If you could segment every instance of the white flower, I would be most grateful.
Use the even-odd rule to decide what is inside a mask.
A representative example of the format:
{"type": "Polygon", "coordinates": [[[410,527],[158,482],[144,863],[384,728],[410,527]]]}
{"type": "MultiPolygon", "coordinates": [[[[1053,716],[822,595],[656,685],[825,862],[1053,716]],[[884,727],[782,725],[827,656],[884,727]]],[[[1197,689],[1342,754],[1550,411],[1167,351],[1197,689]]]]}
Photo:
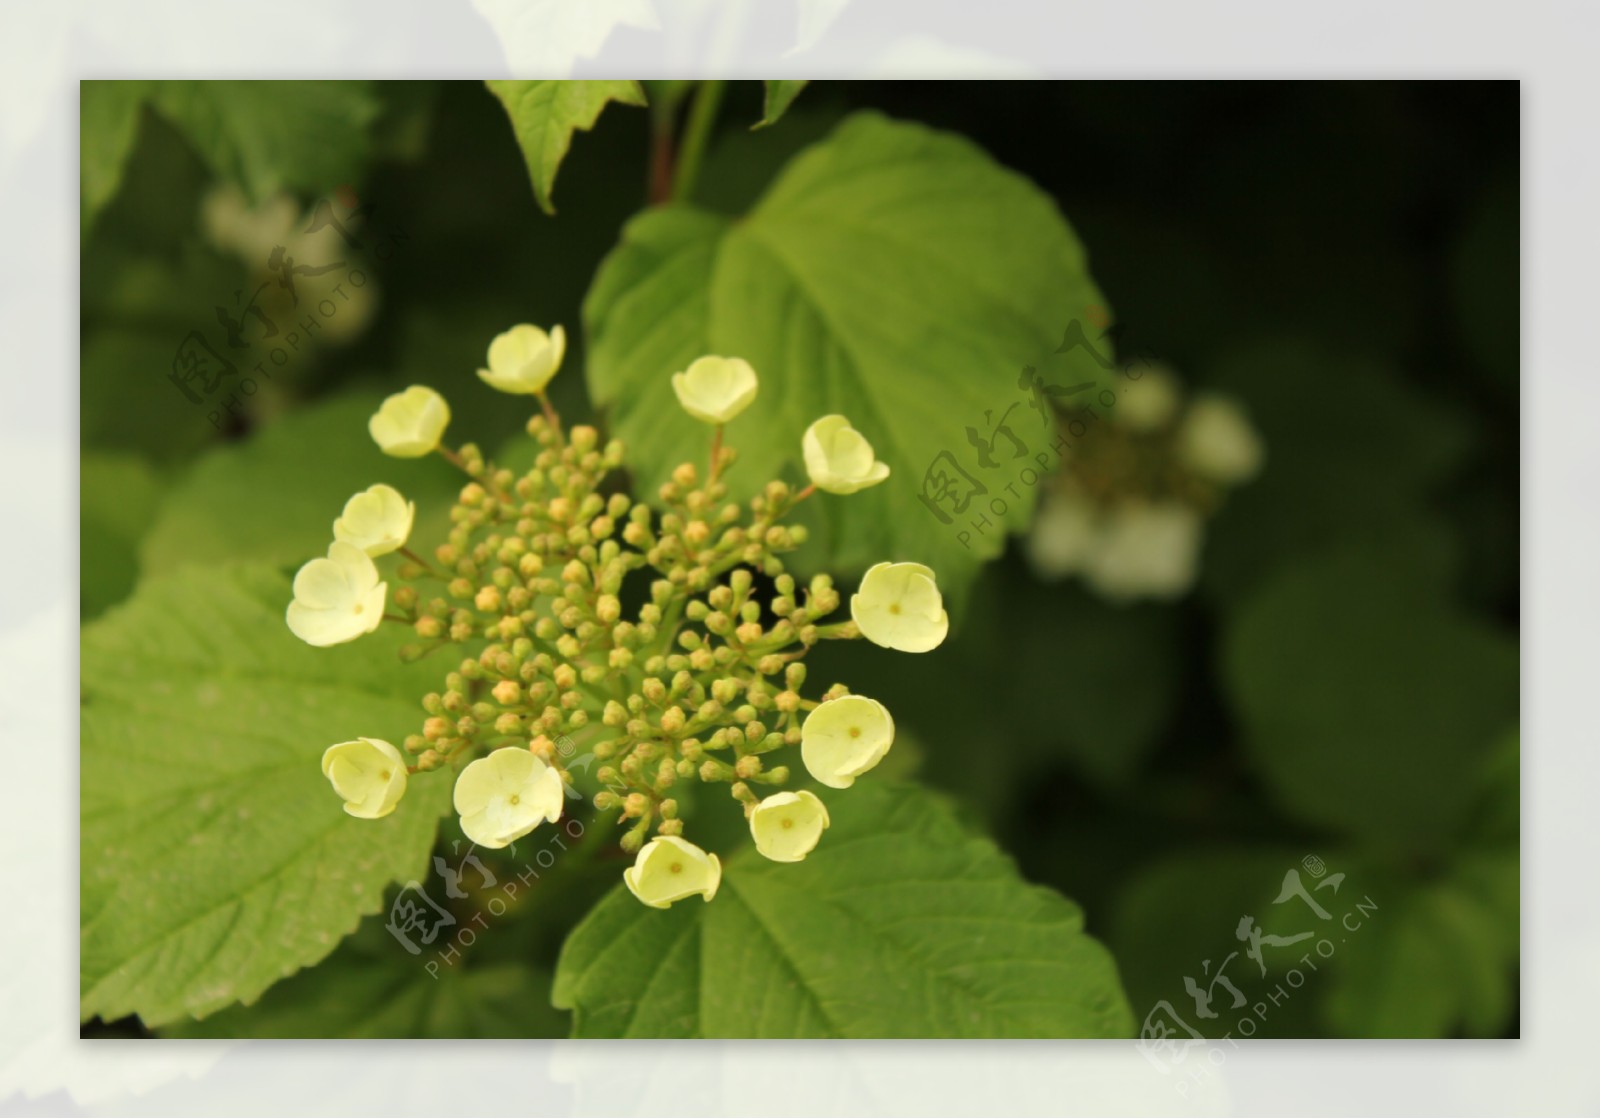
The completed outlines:
{"type": "Polygon", "coordinates": [[[540,824],[559,818],[564,800],[564,787],[559,771],[526,749],[505,746],[467,765],[456,781],[452,800],[464,833],[475,845],[500,849],[527,834],[540,824]]]}
{"type": "Polygon", "coordinates": [[[388,742],[380,739],[359,738],[328,747],[322,757],[322,771],[345,802],[343,809],[352,816],[365,819],[378,819],[392,812],[405,793],[408,779],[406,762],[398,749],[388,742]]]}
{"type": "Polygon", "coordinates": [[[1129,599],[1141,597],[1176,598],[1188,590],[1196,578],[1203,523],[1196,510],[1178,503],[1151,504],[1134,502],[1114,508],[1105,518],[1100,536],[1085,567],[1085,578],[1098,591],[1112,599],[1129,599]]]}
{"type": "Polygon", "coordinates": [[[334,539],[359,547],[372,557],[391,553],[404,545],[412,528],[416,504],[408,502],[393,488],[384,484],[376,484],[350,498],[344,507],[343,514],[333,523],[334,539]]]}
{"type": "Polygon", "coordinates": [[[877,461],[871,444],[841,415],[828,415],[817,420],[805,432],[802,443],[804,461],[811,481],[820,489],[834,494],[850,494],[883,481],[890,472],[888,465],[877,461]]]}
{"type": "Polygon", "coordinates": [[[849,788],[857,777],[875,767],[889,751],[894,739],[894,722],[888,710],[878,701],[860,695],[846,695],[821,704],[810,712],[802,726],[801,755],[808,772],[818,781],[833,788],[849,788]]]}
{"type": "Polygon", "coordinates": [[[1044,579],[1057,579],[1079,572],[1091,554],[1098,536],[1096,512],[1092,503],[1077,491],[1052,489],[1043,499],[1026,543],[1027,554],[1033,568],[1044,579]]]}
{"type": "Polygon", "coordinates": [[[940,645],[948,632],[948,619],[932,570],[918,563],[879,563],[870,568],[864,575],[858,592],[851,597],[851,615],[864,636],[880,646],[906,652],[926,652],[940,645]]]}
{"type": "Polygon", "coordinates": [[[497,336],[490,344],[487,355],[488,368],[480,368],[477,375],[492,387],[503,392],[515,394],[536,394],[542,392],[562,363],[566,341],[563,327],[557,325],[548,333],[536,326],[522,323],[497,336]]]}
{"type": "Polygon", "coordinates": [[[719,859],[677,836],[657,836],[639,850],[634,865],[623,871],[623,879],[629,890],[643,903],[654,908],[666,908],[676,901],[699,893],[707,903],[715,896],[721,880],[721,867],[719,859]]]}
{"type": "Polygon", "coordinates": [[[694,418],[710,424],[724,424],[736,417],[754,400],[759,388],[756,374],[748,362],[739,358],[728,358],[708,355],[696,359],[685,371],[672,374],[672,385],[682,407],[694,418]]]}
{"type": "Polygon", "coordinates": [[[1161,428],[1173,418],[1180,404],[1181,392],[1178,379],[1162,366],[1146,365],[1139,379],[1127,378],[1119,390],[1112,416],[1115,422],[1131,430],[1144,432],[1161,428]]]}
{"type": "Polygon", "coordinates": [[[409,458],[421,457],[435,450],[450,419],[450,409],[440,394],[424,386],[412,386],[402,392],[389,396],[369,421],[369,432],[382,451],[394,457],[409,458]]]}
{"type": "Polygon", "coordinates": [[[1181,461],[1197,473],[1210,480],[1226,485],[1237,484],[1248,480],[1258,472],[1264,459],[1264,449],[1260,437],[1238,404],[1226,397],[1208,393],[1199,396],[1192,402],[1179,430],[1177,452],[1181,461]]]}
{"type": "Polygon", "coordinates": [[[286,620],[291,631],[309,645],[324,647],[347,642],[374,630],[382,621],[387,585],[380,581],[377,569],[368,554],[352,544],[336,540],[330,547],[326,558],[313,559],[300,568],[293,583],[294,600],[287,609],[286,620]]]}
{"type": "Polygon", "coordinates": [[[766,797],[752,811],[749,824],[758,852],[767,858],[779,862],[799,862],[816,847],[824,829],[830,825],[826,806],[815,794],[803,790],[798,792],[782,792],[766,797]]]}

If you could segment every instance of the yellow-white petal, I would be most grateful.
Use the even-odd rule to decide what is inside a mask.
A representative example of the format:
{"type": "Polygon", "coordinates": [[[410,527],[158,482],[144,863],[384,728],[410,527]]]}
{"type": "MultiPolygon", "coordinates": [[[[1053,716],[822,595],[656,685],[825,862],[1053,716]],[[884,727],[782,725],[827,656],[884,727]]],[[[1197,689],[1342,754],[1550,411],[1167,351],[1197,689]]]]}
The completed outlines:
{"type": "Polygon", "coordinates": [[[322,756],[322,772],[345,802],[344,809],[349,815],[366,819],[378,819],[392,812],[405,793],[408,778],[406,762],[399,750],[387,741],[367,737],[329,746],[322,756]]]}
{"type": "Polygon", "coordinates": [[[424,386],[412,386],[401,392],[388,397],[369,421],[369,433],[382,451],[394,457],[411,458],[424,456],[437,448],[450,418],[450,409],[440,394],[424,386]]]}
{"type": "Polygon", "coordinates": [[[564,789],[559,771],[526,749],[506,746],[468,764],[458,777],[453,792],[453,802],[465,834],[477,845],[489,848],[503,848],[543,823],[559,819],[564,800],[564,789]]]}
{"type": "Polygon", "coordinates": [[[1130,502],[1112,509],[1104,518],[1100,532],[1083,572],[1087,582],[1100,594],[1118,601],[1145,597],[1172,599],[1190,590],[1197,576],[1203,523],[1199,513],[1187,506],[1173,502],[1154,503],[1130,502]]]}
{"type": "Polygon", "coordinates": [[[1112,411],[1112,418],[1117,424],[1135,431],[1153,431],[1169,423],[1176,413],[1181,402],[1182,390],[1177,378],[1162,366],[1150,365],[1143,368],[1141,376],[1136,379],[1130,378],[1120,385],[1116,403],[1112,411]]]}
{"type": "Polygon", "coordinates": [[[644,845],[638,853],[634,865],[624,870],[623,879],[630,891],[643,903],[654,908],[666,908],[678,900],[697,894],[709,903],[715,895],[721,881],[721,867],[719,858],[676,836],[659,836],[644,845]]]}
{"type": "Polygon", "coordinates": [[[802,442],[803,455],[809,478],[819,489],[836,494],[850,494],[883,481],[890,474],[888,465],[877,461],[871,443],[852,427],[845,416],[829,415],[816,420],[805,432],[802,442]]]}
{"type": "Polygon", "coordinates": [[[693,417],[709,424],[722,424],[731,421],[753,401],[758,392],[758,381],[752,366],[743,359],[708,355],[696,359],[686,370],[672,375],[672,385],[682,407],[693,417]]]}
{"type": "Polygon", "coordinates": [[[809,791],[802,790],[797,792],[780,792],[763,799],[752,811],[749,824],[758,852],[770,860],[781,862],[799,862],[817,846],[823,832],[829,825],[828,813],[821,799],[809,791]]]}
{"type": "Polygon", "coordinates": [[[414,521],[415,505],[407,501],[394,488],[384,484],[377,484],[350,498],[333,527],[335,539],[357,547],[374,557],[393,552],[405,544],[414,521]]]}
{"type": "Polygon", "coordinates": [[[1265,452],[1261,439],[1240,406],[1230,398],[1214,394],[1202,394],[1192,402],[1179,429],[1177,451],[1181,461],[1197,473],[1213,481],[1226,485],[1234,485],[1248,480],[1260,471],[1265,452]]]}
{"type": "Polygon", "coordinates": [[[1098,517],[1095,507],[1087,497],[1075,490],[1052,490],[1043,499],[1026,543],[1027,554],[1034,571],[1046,579],[1060,579],[1080,571],[1090,556],[1098,534],[1098,517]]]}
{"type": "Polygon", "coordinates": [[[865,572],[858,592],[851,597],[852,617],[864,636],[875,644],[900,651],[918,653],[932,650],[943,641],[948,631],[948,617],[932,570],[918,563],[878,563],[865,572]]]}
{"type": "Polygon", "coordinates": [[[548,333],[532,324],[520,324],[497,336],[490,344],[487,355],[487,368],[478,369],[478,376],[496,390],[514,394],[536,394],[542,391],[558,370],[564,356],[566,342],[564,328],[558,324],[548,333]]]}
{"type": "Polygon", "coordinates": [[[380,581],[376,567],[366,552],[348,542],[336,541],[330,546],[327,558],[312,559],[297,572],[293,586],[295,597],[286,610],[286,624],[296,636],[313,646],[324,647],[346,642],[373,631],[382,621],[387,585],[380,581]]]}
{"type": "Polygon", "coordinates": [[[861,775],[878,765],[893,744],[895,730],[892,716],[882,704],[865,696],[846,695],[821,704],[810,712],[802,725],[801,755],[808,772],[818,781],[833,788],[848,788],[861,775]]]}

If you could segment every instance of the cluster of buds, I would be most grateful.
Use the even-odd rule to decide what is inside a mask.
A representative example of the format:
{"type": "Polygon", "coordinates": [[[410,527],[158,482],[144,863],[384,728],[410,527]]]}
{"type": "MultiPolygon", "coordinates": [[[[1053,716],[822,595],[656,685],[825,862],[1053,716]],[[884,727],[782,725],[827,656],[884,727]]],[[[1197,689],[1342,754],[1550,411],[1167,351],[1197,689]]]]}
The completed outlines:
{"type": "Polygon", "coordinates": [[[1079,574],[1096,592],[1110,599],[1174,598],[1188,591],[1196,579],[1206,519],[1219,508],[1228,490],[1253,478],[1261,468],[1265,453],[1260,437],[1236,401],[1216,393],[1198,393],[1186,401],[1179,379],[1162,366],[1141,364],[1137,378],[1130,371],[1105,422],[1084,423],[1077,415],[1062,418],[1072,445],[1045,494],[1027,546],[1032,565],[1042,577],[1056,579],[1079,574]]]}
{"type": "Polygon", "coordinates": [[[721,879],[721,860],[684,839],[683,786],[722,785],[743,810],[757,851],[776,862],[796,862],[814,850],[829,822],[825,804],[780,757],[797,746],[801,767],[818,785],[843,790],[882,760],[894,741],[894,722],[883,705],[837,684],[808,699],[805,656],[820,640],[861,638],[904,652],[926,652],[943,641],[949,625],[933,571],[917,563],[880,563],[866,572],[843,620],[829,620],[843,603],[830,577],[820,573],[803,586],[787,571],[782,557],[805,541],[805,527],[783,523],[797,505],[819,491],[846,495],[883,481],[889,469],[843,415],[819,418],[800,441],[811,484],[797,491],[775,480],[743,504],[731,500],[724,476],[738,456],[723,441],[723,428],[750,404],[759,389],[755,372],[743,359],[706,356],[671,378],[684,410],[713,427],[707,469],[684,462],[647,505],[607,484],[625,450],[587,425],[565,430],[544,392],[564,353],[564,333],[523,325],[495,338],[480,377],[497,390],[536,396],[541,407],[526,424],[538,450],[532,467],[520,475],[488,462],[475,446],[445,447],[450,408],[434,390],[416,385],[387,399],[368,425],[382,451],[403,458],[439,453],[468,476],[451,513],[449,537],[427,560],[405,548],[416,509],[392,488],[379,484],[349,499],[326,557],[310,560],[297,575],[286,621],[296,636],[319,647],[353,640],[388,620],[415,632],[400,654],[414,660],[449,646],[460,659],[422,703],[427,718],[402,747],[363,737],[327,748],[322,768],[351,815],[376,819],[394,810],[410,776],[440,769],[456,773],[453,798],[465,835],[479,846],[501,848],[560,816],[574,780],[573,742],[589,742],[595,806],[628,825],[619,842],[636,857],[623,881],[646,904],[662,908],[693,894],[711,900],[721,879]],[[374,561],[393,552],[401,557],[392,596],[374,561]]]}

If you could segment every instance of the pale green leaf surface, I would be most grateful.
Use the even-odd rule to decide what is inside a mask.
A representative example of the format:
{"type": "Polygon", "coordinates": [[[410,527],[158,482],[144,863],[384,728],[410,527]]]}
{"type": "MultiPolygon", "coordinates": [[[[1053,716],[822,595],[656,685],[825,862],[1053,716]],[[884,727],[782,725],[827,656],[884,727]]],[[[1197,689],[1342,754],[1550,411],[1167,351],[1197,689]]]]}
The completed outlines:
{"type": "Polygon", "coordinates": [[[527,165],[538,204],[547,213],[555,213],[552,195],[555,178],[569,149],[574,131],[591,129],[609,101],[643,107],[645,96],[637,81],[492,80],[485,83],[506,109],[527,165]]]}
{"type": "Polygon", "coordinates": [[[693,898],[663,912],[645,907],[619,885],[568,938],[557,970],[554,1003],[575,1010],[575,1036],[826,1037],[1126,1037],[1133,1026],[1111,957],[1084,929],[1077,906],[1049,890],[1025,883],[991,841],[970,835],[941,802],[923,791],[865,781],[828,800],[833,823],[818,850],[800,864],[774,864],[747,849],[728,861],[720,893],[710,905],[693,898]]]}
{"type": "Polygon", "coordinates": [[[1070,322],[1101,299],[1088,275],[1084,250],[1049,197],[962,138],[862,112],[791,161],[749,216],[735,222],[688,207],[658,208],[635,218],[597,277],[585,304],[591,392],[622,439],[647,490],[683,461],[704,462],[710,431],[680,410],[671,387],[671,374],[705,352],[745,357],[763,383],[754,404],[728,427],[727,442],[741,454],[727,480],[736,493],[751,493],[775,476],[802,481],[801,436],[811,422],[827,413],[844,413],[894,471],[886,482],[851,496],[816,498],[819,541],[836,573],[885,559],[927,562],[957,599],[981,561],[1000,552],[1007,529],[1018,530],[1031,519],[1033,492],[1017,477],[1040,454],[1053,466],[1052,433],[1017,382],[1022,365],[1033,363],[1048,384],[1082,383],[1106,376],[1083,351],[1051,358],[1070,322]],[[989,489],[956,524],[944,524],[919,500],[925,471],[946,450],[989,489]],[[992,471],[979,468],[966,428],[986,439],[1004,417],[1025,447],[1021,456],[1000,436],[992,471]],[[986,517],[965,543],[956,534],[986,517]]]}
{"type": "MultiPolygon", "coordinates": [[[[297,565],[324,553],[332,539],[332,526],[350,496],[376,483],[388,483],[418,506],[412,549],[422,555],[443,539],[449,509],[466,477],[437,456],[401,460],[382,454],[367,432],[367,422],[385,396],[379,392],[358,392],[288,414],[242,443],[221,447],[205,455],[170,492],[141,548],[141,559],[150,574],[164,573],[186,564],[207,565],[234,559],[297,565]]],[[[381,569],[392,561],[379,559],[381,569]]]]}
{"type": "Polygon", "coordinates": [[[312,649],[290,635],[282,618],[291,590],[283,573],[261,568],[227,568],[147,583],[127,602],[84,630],[82,648],[80,1013],[109,1019],[137,1013],[151,1026],[253,1000],[274,981],[325,958],[363,916],[380,910],[386,885],[421,876],[451,788],[447,775],[416,776],[398,810],[379,822],[350,818],[320,772],[319,755],[331,743],[365,735],[398,743],[420,723],[419,699],[436,667],[398,663],[395,637],[385,631],[333,649],[312,649]]]}

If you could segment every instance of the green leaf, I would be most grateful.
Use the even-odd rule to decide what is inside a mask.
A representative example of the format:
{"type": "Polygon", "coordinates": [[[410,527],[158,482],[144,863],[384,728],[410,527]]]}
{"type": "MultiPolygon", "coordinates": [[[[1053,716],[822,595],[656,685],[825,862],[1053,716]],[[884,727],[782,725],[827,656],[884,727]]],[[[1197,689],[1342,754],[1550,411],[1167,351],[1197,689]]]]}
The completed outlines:
{"type": "Polygon", "coordinates": [[[164,1036],[196,1038],[510,1038],[567,1036],[569,1017],[549,1006],[550,977],[547,971],[517,963],[480,964],[473,958],[442,968],[433,960],[408,955],[390,936],[379,918],[370,920],[326,961],[273,987],[254,1006],[229,1008],[202,1021],[182,1021],[163,1031],[164,1036]],[[435,962],[435,975],[425,966],[435,962]]]}
{"type": "Polygon", "coordinates": [[[185,564],[213,564],[222,560],[245,559],[296,565],[324,553],[332,537],[332,525],[350,496],[376,483],[387,482],[418,506],[415,550],[426,550],[428,533],[442,527],[463,477],[441,459],[402,460],[383,455],[368,435],[367,422],[384,398],[381,392],[359,392],[286,415],[243,443],[222,447],[207,454],[170,493],[140,551],[149,573],[164,573],[185,564]]]}
{"type": "Polygon", "coordinates": [[[84,80],[80,82],[80,192],[81,226],[86,234],[101,209],[116,195],[137,136],[144,97],[151,83],[143,81],[84,80]]]}
{"type": "Polygon", "coordinates": [[[149,94],[153,106],[176,124],[216,174],[239,183],[256,202],[284,189],[324,195],[360,176],[371,147],[370,127],[383,109],[369,82],[362,81],[163,81],[152,84],[149,94]]]}
{"type": "Polygon", "coordinates": [[[139,566],[136,550],[139,540],[154,516],[161,489],[161,482],[146,460],[136,455],[86,452],[80,458],[80,619],[87,622],[129,594],[138,578],[139,566]]]}
{"type": "Polygon", "coordinates": [[[770,80],[765,82],[763,118],[752,126],[752,130],[764,128],[776,123],[787,110],[808,82],[804,80],[770,80]]]}
{"type": "Polygon", "coordinates": [[[527,165],[538,204],[548,215],[555,212],[552,197],[554,181],[569,148],[574,130],[590,130],[607,103],[614,100],[625,105],[644,106],[645,96],[637,81],[490,80],[485,83],[505,108],[527,165]]]}
{"type": "Polygon", "coordinates": [[[1263,339],[1221,356],[1208,383],[1241,398],[1266,445],[1266,467],[1261,476],[1230,494],[1220,514],[1208,525],[1203,583],[1212,596],[1234,603],[1283,566],[1361,540],[1374,542],[1394,556],[1425,564],[1439,589],[1446,591],[1458,565],[1458,543],[1427,505],[1428,496],[1460,467],[1470,448],[1471,431],[1460,417],[1422,394],[1381,363],[1358,356],[1340,354],[1303,339],[1263,339]]]}
{"type": "Polygon", "coordinates": [[[748,848],[729,860],[718,896],[708,905],[692,899],[663,912],[645,907],[619,885],[568,938],[557,967],[554,1004],[575,1010],[575,1037],[1115,1037],[1131,1033],[1131,1019],[1109,954],[1083,931],[1083,915],[1073,903],[1042,887],[1028,885],[990,841],[969,835],[941,802],[917,789],[864,782],[829,800],[833,823],[817,851],[800,864],[772,864],[748,848]]]}
{"type": "Polygon", "coordinates": [[[110,1019],[137,1013],[151,1026],[253,1000],[275,981],[325,958],[364,915],[379,911],[387,884],[421,877],[451,785],[446,774],[418,775],[395,813],[377,822],[350,818],[320,772],[319,758],[326,745],[360,735],[400,742],[421,720],[417,701],[438,667],[398,663],[395,636],[383,631],[346,646],[317,650],[295,640],[282,621],[291,586],[282,573],[257,567],[186,571],[181,577],[148,583],[127,602],[84,630],[82,648],[80,1013],[110,1019]]]}
{"type": "Polygon", "coordinates": [[[1517,851],[1512,849],[1493,853],[1469,853],[1441,879],[1415,889],[1373,915],[1370,933],[1350,937],[1346,956],[1328,996],[1326,1014],[1332,1027],[1345,1036],[1365,1038],[1432,1038],[1464,1033],[1468,1036],[1501,1036],[1511,1015],[1517,966],[1520,880],[1517,851]]]}
{"type": "Polygon", "coordinates": [[[1463,823],[1480,789],[1480,772],[1494,738],[1518,712],[1518,658],[1516,646],[1501,633],[1451,608],[1378,549],[1354,548],[1290,570],[1252,596],[1232,617],[1223,652],[1224,681],[1244,725],[1248,755],[1280,805],[1308,823],[1427,850],[1447,841],[1463,823]]]}
{"type": "Polygon", "coordinates": [[[741,454],[727,481],[747,495],[775,476],[803,477],[799,446],[807,425],[828,412],[846,414],[894,472],[885,483],[849,497],[820,496],[809,515],[820,519],[815,536],[835,573],[887,559],[927,562],[956,600],[982,561],[1002,550],[1005,533],[1029,522],[1040,465],[1054,465],[1053,434],[1019,386],[1020,367],[1031,362],[1049,384],[1098,382],[1103,372],[1082,349],[1047,361],[1071,321],[1101,299],[1087,273],[1084,250],[1048,196],[962,138],[863,112],[791,161],[749,216],[735,222],[688,206],[656,208],[633,220],[597,277],[585,303],[591,391],[598,405],[611,408],[611,428],[629,444],[631,462],[647,492],[683,461],[704,461],[710,433],[677,406],[669,376],[703,353],[742,355],[755,366],[763,386],[753,405],[728,427],[727,440],[741,454]],[[925,472],[946,451],[989,490],[948,524],[920,500],[925,472]],[[986,439],[1004,418],[1024,447],[1020,454],[1000,435],[991,471],[979,466],[966,428],[986,439]]]}
{"type": "MultiPolygon", "coordinates": [[[[1107,938],[1122,971],[1136,1017],[1141,1021],[1164,1001],[1186,1022],[1207,1037],[1219,1038],[1252,1012],[1248,1009],[1284,983],[1287,970],[1298,967],[1308,977],[1291,998],[1278,1000],[1256,1024],[1256,1035],[1274,1038],[1320,1036],[1319,1008],[1333,986],[1325,971],[1311,973],[1300,958],[1309,953],[1316,962],[1314,940],[1275,946],[1267,940],[1259,964],[1249,958],[1235,931],[1246,914],[1267,935],[1289,940],[1311,929],[1327,929],[1297,898],[1275,905],[1287,871],[1298,868],[1308,851],[1270,843],[1191,850],[1155,861],[1121,885],[1107,938]],[[1204,989],[1220,973],[1247,998],[1242,1008],[1219,980],[1213,988],[1213,1020],[1198,1015],[1185,979],[1204,989]]],[[[1339,894],[1352,890],[1357,898],[1374,888],[1366,872],[1346,864],[1336,851],[1322,851],[1333,870],[1348,872],[1339,894]]],[[[1344,896],[1335,901],[1318,894],[1335,919],[1354,905],[1344,896]]],[[[1374,893],[1380,905],[1392,900],[1392,891],[1374,893]]],[[[1313,887],[1309,873],[1301,872],[1306,883],[1313,887]]]]}

